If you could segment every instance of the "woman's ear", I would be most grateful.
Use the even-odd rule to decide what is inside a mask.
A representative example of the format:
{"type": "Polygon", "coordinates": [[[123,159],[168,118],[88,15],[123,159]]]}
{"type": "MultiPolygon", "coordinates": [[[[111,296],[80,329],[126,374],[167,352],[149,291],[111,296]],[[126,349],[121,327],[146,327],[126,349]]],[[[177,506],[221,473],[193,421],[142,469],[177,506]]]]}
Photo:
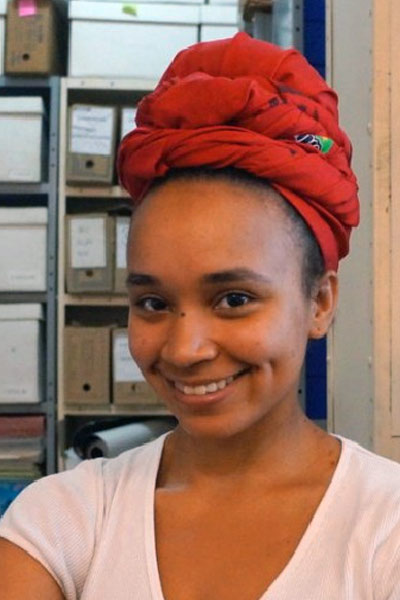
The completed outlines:
{"type": "Polygon", "coordinates": [[[311,324],[309,332],[309,339],[318,339],[324,337],[328,331],[334,317],[336,309],[338,297],[338,277],[335,271],[331,270],[326,272],[317,282],[313,291],[312,300],[312,311],[311,324]]]}

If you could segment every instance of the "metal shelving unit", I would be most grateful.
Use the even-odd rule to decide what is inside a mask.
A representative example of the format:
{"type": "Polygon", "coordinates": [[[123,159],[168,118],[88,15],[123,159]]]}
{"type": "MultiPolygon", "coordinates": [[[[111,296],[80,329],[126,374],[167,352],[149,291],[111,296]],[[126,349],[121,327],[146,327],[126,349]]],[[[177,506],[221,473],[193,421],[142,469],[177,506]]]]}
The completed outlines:
{"type": "Polygon", "coordinates": [[[94,406],[90,405],[68,405],[64,392],[64,331],[69,315],[81,318],[83,322],[88,314],[128,314],[128,297],[122,294],[70,294],[65,289],[65,215],[72,210],[74,214],[93,210],[114,211],[128,204],[128,194],[117,185],[67,185],[65,171],[67,142],[68,138],[67,125],[68,106],[74,103],[89,103],[128,106],[133,104],[155,87],[157,81],[141,79],[126,79],[70,78],[61,79],[60,116],[59,192],[58,293],[58,397],[59,469],[64,468],[63,454],[65,449],[66,431],[70,429],[71,420],[86,420],[91,417],[138,417],[171,414],[162,407],[144,407],[129,405],[94,406]]]}
{"type": "Polygon", "coordinates": [[[0,96],[41,95],[44,100],[48,116],[48,144],[47,171],[45,179],[42,183],[11,184],[5,183],[0,184],[0,203],[4,206],[32,206],[32,197],[35,204],[46,206],[48,210],[47,249],[47,292],[0,293],[0,303],[40,303],[44,305],[46,314],[45,330],[44,391],[43,403],[35,404],[8,404],[0,403],[0,414],[44,414],[46,418],[46,474],[56,472],[56,372],[57,346],[56,342],[57,322],[57,233],[58,217],[57,213],[58,195],[58,153],[60,82],[59,77],[39,78],[18,78],[4,76],[0,78],[0,96]]]}

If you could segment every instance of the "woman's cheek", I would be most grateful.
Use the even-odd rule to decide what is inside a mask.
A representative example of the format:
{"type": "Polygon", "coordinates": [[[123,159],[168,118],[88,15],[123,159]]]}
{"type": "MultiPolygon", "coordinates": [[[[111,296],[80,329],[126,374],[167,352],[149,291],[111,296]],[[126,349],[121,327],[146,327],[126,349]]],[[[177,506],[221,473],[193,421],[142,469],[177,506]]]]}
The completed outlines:
{"type": "Polygon", "coordinates": [[[151,349],[151,338],[145,334],[140,325],[130,318],[128,330],[129,340],[129,347],[131,355],[134,360],[141,369],[146,368],[150,361],[151,349]]]}

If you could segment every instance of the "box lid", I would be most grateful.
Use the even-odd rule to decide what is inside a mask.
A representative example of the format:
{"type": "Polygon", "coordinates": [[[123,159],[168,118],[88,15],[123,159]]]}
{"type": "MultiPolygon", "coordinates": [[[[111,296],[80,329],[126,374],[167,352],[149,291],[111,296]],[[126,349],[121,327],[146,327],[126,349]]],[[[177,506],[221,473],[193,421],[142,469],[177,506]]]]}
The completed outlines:
{"type": "Polygon", "coordinates": [[[0,98],[0,114],[3,113],[11,114],[16,113],[41,114],[44,112],[44,104],[42,96],[5,96],[0,98]]]}
{"type": "Polygon", "coordinates": [[[135,23],[139,22],[187,24],[198,24],[200,17],[200,6],[192,5],[151,3],[111,2],[87,0],[71,0],[69,4],[69,18],[73,20],[100,21],[115,21],[135,23]]]}
{"type": "Polygon", "coordinates": [[[36,207],[34,208],[0,208],[0,225],[12,225],[19,224],[23,225],[34,224],[34,225],[47,224],[48,215],[47,214],[47,208],[41,207],[36,207]]]}
{"type": "Polygon", "coordinates": [[[238,9],[237,5],[219,5],[216,4],[212,5],[205,5],[200,7],[201,23],[207,24],[222,25],[238,25],[239,18],[238,15],[238,9]]]}
{"type": "Polygon", "coordinates": [[[43,308],[41,304],[0,304],[0,321],[11,320],[42,320],[44,317],[43,312],[43,308]]]}

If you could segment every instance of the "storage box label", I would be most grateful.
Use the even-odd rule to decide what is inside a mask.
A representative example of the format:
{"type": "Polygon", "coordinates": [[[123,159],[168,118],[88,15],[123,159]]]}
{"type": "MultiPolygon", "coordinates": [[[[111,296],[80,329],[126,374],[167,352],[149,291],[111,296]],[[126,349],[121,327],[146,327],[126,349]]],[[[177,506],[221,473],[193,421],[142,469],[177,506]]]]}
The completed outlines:
{"type": "Polygon", "coordinates": [[[113,127],[114,122],[113,117],[113,109],[107,107],[85,106],[76,106],[72,108],[72,115],[70,145],[70,151],[73,153],[103,155],[111,155],[112,151],[113,127]]]}
{"type": "Polygon", "coordinates": [[[7,383],[5,384],[0,384],[0,404],[3,402],[27,402],[32,401],[34,394],[32,385],[21,383],[7,383]]]}
{"type": "Polygon", "coordinates": [[[106,236],[105,227],[106,221],[102,218],[77,218],[71,220],[70,240],[71,252],[71,264],[72,268],[105,268],[107,264],[106,257],[106,236]]]}
{"type": "Polygon", "coordinates": [[[114,337],[113,352],[114,367],[113,372],[115,382],[131,382],[144,381],[143,375],[136,363],[133,360],[129,351],[128,340],[128,336],[124,334],[114,337]]]}
{"type": "Polygon", "coordinates": [[[7,275],[8,284],[13,287],[16,286],[20,287],[22,290],[26,285],[28,290],[33,288],[31,287],[39,287],[43,286],[43,275],[41,271],[27,270],[12,270],[7,272],[6,277],[7,275]]]}
{"type": "Polygon", "coordinates": [[[32,16],[37,14],[37,7],[36,0],[18,0],[18,12],[20,17],[32,16]]]}
{"type": "Polygon", "coordinates": [[[129,218],[125,219],[117,219],[116,245],[116,267],[119,269],[126,269],[127,267],[126,257],[128,234],[129,234],[129,218]]]}

